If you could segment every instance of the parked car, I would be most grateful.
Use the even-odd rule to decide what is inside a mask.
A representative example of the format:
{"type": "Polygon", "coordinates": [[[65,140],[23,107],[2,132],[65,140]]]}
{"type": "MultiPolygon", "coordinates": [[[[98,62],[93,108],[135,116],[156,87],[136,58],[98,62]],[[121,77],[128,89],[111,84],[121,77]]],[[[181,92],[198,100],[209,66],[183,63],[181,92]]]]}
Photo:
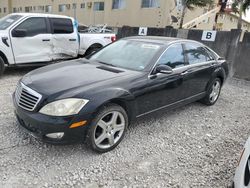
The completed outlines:
{"type": "Polygon", "coordinates": [[[33,71],[27,74],[21,79],[13,96],[15,111],[18,121],[22,127],[34,136],[51,143],[65,143],[85,138],[92,149],[98,152],[106,152],[111,150],[119,144],[124,136],[128,124],[133,120],[159,110],[175,108],[198,100],[207,105],[213,105],[218,100],[222,86],[228,74],[228,67],[226,61],[209,48],[195,41],[161,37],[131,37],[122,39],[104,48],[86,59],[79,59],[47,66],[33,71]]]}
{"type": "Polygon", "coordinates": [[[242,151],[238,165],[236,169],[234,180],[232,186],[234,188],[250,188],[250,137],[249,137],[242,151]]]}
{"type": "Polygon", "coordinates": [[[14,13],[0,19],[0,76],[4,71],[5,67],[33,65],[40,65],[46,63],[64,59],[69,59],[78,57],[80,55],[89,54],[116,40],[115,34],[111,33],[97,33],[93,34],[87,33],[78,33],[77,21],[70,17],[48,14],[22,13],[14,13]]]}

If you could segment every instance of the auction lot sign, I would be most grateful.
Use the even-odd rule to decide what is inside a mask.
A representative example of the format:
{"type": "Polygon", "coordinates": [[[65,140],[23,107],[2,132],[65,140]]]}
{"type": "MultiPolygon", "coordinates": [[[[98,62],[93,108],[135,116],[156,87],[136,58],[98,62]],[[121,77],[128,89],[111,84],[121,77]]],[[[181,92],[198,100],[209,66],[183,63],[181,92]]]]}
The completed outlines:
{"type": "Polygon", "coordinates": [[[202,38],[201,40],[204,41],[215,41],[216,37],[216,33],[218,32],[215,31],[203,31],[202,38]]]}

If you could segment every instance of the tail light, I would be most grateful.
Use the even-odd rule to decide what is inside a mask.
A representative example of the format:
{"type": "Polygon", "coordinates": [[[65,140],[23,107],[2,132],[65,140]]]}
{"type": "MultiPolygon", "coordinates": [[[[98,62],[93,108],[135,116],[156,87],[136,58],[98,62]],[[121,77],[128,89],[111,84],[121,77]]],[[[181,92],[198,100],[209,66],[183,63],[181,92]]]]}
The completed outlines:
{"type": "Polygon", "coordinates": [[[115,42],[116,40],[116,36],[112,36],[111,39],[112,42],[115,42]]]}

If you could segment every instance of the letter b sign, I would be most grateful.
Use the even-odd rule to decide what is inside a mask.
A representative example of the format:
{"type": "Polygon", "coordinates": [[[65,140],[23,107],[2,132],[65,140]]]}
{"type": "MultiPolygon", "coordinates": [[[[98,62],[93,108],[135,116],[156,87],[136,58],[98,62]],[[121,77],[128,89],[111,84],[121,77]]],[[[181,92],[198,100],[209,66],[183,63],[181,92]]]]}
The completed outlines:
{"type": "Polygon", "coordinates": [[[200,40],[205,41],[215,41],[216,35],[216,31],[203,31],[202,39],[200,40]]]}

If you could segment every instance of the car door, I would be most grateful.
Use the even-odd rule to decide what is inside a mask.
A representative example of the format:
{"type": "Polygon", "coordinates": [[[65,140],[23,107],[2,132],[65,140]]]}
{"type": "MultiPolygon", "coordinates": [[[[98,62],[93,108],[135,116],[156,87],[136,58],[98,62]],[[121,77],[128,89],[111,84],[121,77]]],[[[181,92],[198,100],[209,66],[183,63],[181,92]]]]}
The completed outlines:
{"type": "Polygon", "coordinates": [[[185,72],[186,68],[185,56],[184,55],[183,47],[181,43],[176,43],[178,44],[173,44],[167,48],[167,49],[161,56],[157,62],[155,66],[163,64],[170,66],[174,71],[170,74],[166,74],[156,73],[158,74],[151,73],[148,78],[147,83],[142,89],[144,93],[142,96],[137,99],[138,103],[138,112],[140,115],[176,104],[182,100],[186,98],[186,93],[185,89],[186,85],[186,81],[183,79],[182,72],[185,72]]]}
{"type": "Polygon", "coordinates": [[[51,35],[49,32],[48,24],[46,18],[42,17],[30,17],[32,18],[28,18],[10,30],[11,40],[11,42],[15,59],[15,62],[18,64],[22,63],[45,62],[51,61],[51,35]]]}
{"type": "Polygon", "coordinates": [[[188,42],[184,44],[184,52],[188,62],[189,63],[188,68],[183,74],[185,80],[188,80],[188,88],[186,91],[188,95],[188,96],[192,96],[200,94],[204,92],[205,92],[206,88],[207,85],[210,80],[215,69],[216,63],[217,65],[216,61],[212,55],[201,44],[193,42],[188,42]]]}
{"type": "Polygon", "coordinates": [[[69,18],[50,18],[50,20],[52,31],[52,44],[53,48],[52,50],[53,56],[53,60],[62,59],[66,59],[73,58],[78,56],[79,46],[78,32],[76,27],[74,27],[73,22],[73,20],[69,18]]]}

